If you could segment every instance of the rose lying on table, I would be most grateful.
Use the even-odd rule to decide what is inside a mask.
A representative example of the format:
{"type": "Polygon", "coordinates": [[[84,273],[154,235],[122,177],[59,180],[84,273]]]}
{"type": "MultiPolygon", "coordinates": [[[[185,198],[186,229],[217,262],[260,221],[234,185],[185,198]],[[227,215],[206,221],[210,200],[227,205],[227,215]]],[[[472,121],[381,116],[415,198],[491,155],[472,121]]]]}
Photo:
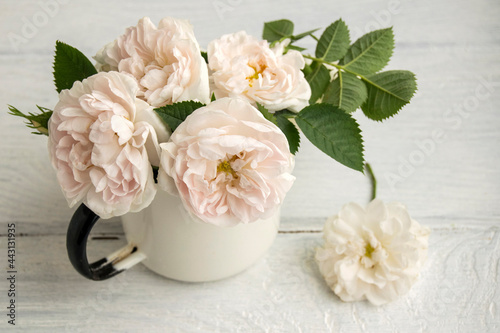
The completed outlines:
{"type": "Polygon", "coordinates": [[[320,271],[330,288],[344,301],[357,301],[366,299],[377,306],[390,302],[407,293],[415,281],[427,257],[428,241],[430,230],[410,217],[405,206],[396,202],[387,204],[376,198],[365,208],[353,203],[345,205],[337,215],[329,218],[325,224],[323,233],[324,243],[323,247],[317,249],[316,258],[320,271]]]}

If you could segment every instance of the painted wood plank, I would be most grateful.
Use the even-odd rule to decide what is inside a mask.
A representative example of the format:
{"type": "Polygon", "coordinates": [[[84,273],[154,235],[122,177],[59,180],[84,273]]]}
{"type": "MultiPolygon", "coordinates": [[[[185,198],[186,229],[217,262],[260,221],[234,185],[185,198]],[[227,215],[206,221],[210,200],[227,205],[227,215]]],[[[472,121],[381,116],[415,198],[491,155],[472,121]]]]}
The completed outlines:
{"type": "MultiPolygon", "coordinates": [[[[321,235],[316,233],[280,234],[268,254],[254,266],[237,276],[221,281],[209,283],[181,283],[158,276],[140,265],[110,280],[97,283],[85,280],[72,269],[65,255],[63,238],[58,236],[18,237],[18,327],[24,331],[51,332],[121,332],[125,331],[172,332],[208,331],[213,332],[382,332],[497,332],[500,327],[498,308],[500,293],[497,286],[500,281],[498,273],[500,258],[500,229],[494,225],[478,226],[474,224],[458,226],[444,225],[432,228],[429,257],[420,278],[407,296],[385,306],[375,307],[366,302],[343,303],[328,289],[321,277],[313,259],[315,248],[321,244],[321,235]]],[[[95,258],[124,244],[123,236],[115,240],[90,240],[91,255],[95,258]]],[[[0,237],[3,250],[6,237],[0,237]]]]}

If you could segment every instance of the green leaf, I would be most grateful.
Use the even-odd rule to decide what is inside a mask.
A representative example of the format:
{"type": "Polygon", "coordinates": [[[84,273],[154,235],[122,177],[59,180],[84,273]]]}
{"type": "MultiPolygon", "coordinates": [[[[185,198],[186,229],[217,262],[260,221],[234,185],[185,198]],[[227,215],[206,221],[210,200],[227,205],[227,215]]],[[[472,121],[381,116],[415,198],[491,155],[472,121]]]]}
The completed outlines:
{"type": "Polygon", "coordinates": [[[203,51],[201,51],[201,55],[204,59],[207,64],[208,64],[208,56],[207,52],[203,51]]]}
{"type": "Polygon", "coordinates": [[[23,113],[13,106],[8,105],[9,109],[9,114],[23,118],[28,121],[26,123],[29,128],[35,129],[38,131],[31,133],[40,135],[38,134],[48,135],[48,122],[53,112],[52,110],[43,107],[37,106],[41,113],[36,114],[32,113],[26,114],[23,113]]]}
{"type": "Polygon", "coordinates": [[[262,105],[258,103],[257,104],[257,108],[262,114],[265,118],[274,124],[277,125],[277,121],[275,116],[271,113],[262,105]]]}
{"type": "Polygon", "coordinates": [[[311,93],[310,104],[314,103],[322,96],[326,89],[330,81],[330,73],[328,69],[322,64],[317,62],[313,62],[311,66],[311,72],[305,76],[311,88],[311,93]]]}
{"type": "Polygon", "coordinates": [[[346,166],[358,171],[363,172],[364,163],[363,152],[363,144],[360,130],[356,121],[348,114],[342,110],[329,104],[315,104],[305,108],[297,115],[296,120],[297,124],[307,138],[317,147],[329,156],[346,166]]]}
{"type": "Polygon", "coordinates": [[[215,93],[212,93],[211,99],[211,103],[212,102],[216,100],[215,93]]]}
{"type": "Polygon", "coordinates": [[[171,105],[168,105],[154,109],[154,110],[160,117],[170,128],[172,132],[193,112],[197,109],[206,105],[200,102],[192,101],[185,101],[183,102],[175,103],[171,105]]]}
{"type": "Polygon", "coordinates": [[[290,111],[286,109],[278,111],[277,111],[273,114],[277,117],[278,117],[282,116],[286,118],[294,118],[297,114],[297,112],[290,111]]]}
{"type": "Polygon", "coordinates": [[[366,76],[364,80],[367,86],[368,98],[361,107],[365,115],[370,119],[379,121],[390,117],[398,113],[403,106],[409,103],[416,91],[417,87],[415,75],[411,71],[393,70],[366,76]]]}
{"type": "Polygon", "coordinates": [[[327,88],[324,95],[323,102],[331,104],[338,107],[346,112],[350,113],[353,112],[360,107],[367,97],[367,89],[363,81],[352,74],[340,71],[339,70],[337,78],[332,81],[327,88]]]}
{"type": "Polygon", "coordinates": [[[278,126],[285,135],[288,141],[289,145],[290,152],[295,155],[298,150],[300,145],[300,135],[298,130],[294,124],[288,119],[284,115],[280,115],[276,117],[278,126]]]}
{"type": "Polygon", "coordinates": [[[317,58],[321,59],[327,62],[332,62],[338,60],[343,57],[346,53],[349,47],[350,43],[349,32],[347,27],[345,23],[340,19],[326,28],[319,40],[316,49],[315,53],[317,58]]]}
{"type": "Polygon", "coordinates": [[[84,79],[97,73],[96,69],[85,55],[75,48],[57,40],[56,45],[54,61],[54,79],[57,92],[60,92],[64,89],[70,89],[75,81],[81,81],[84,79]]]}
{"type": "Polygon", "coordinates": [[[305,48],[293,45],[288,45],[285,49],[285,53],[289,50],[295,50],[301,52],[307,49],[305,48]]]}
{"type": "Polygon", "coordinates": [[[338,63],[348,70],[353,71],[359,74],[370,74],[375,73],[384,68],[391,58],[394,47],[394,37],[392,27],[371,32],[358,39],[349,49],[343,59],[338,63]]]}
{"type": "Polygon", "coordinates": [[[316,29],[314,29],[291,37],[292,42],[297,41],[307,36],[311,35],[318,30],[320,29],[318,28],[316,29]]]}
{"type": "Polygon", "coordinates": [[[270,43],[274,42],[287,37],[292,37],[293,33],[294,25],[292,21],[285,19],[280,20],[267,22],[264,25],[263,35],[263,39],[267,40],[270,43]]]}

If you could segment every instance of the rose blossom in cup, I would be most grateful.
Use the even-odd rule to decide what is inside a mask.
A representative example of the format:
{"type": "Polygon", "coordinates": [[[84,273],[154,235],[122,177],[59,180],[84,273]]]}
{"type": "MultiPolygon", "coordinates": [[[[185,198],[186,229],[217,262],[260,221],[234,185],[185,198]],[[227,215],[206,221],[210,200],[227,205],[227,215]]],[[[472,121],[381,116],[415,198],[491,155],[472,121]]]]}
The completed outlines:
{"type": "Polygon", "coordinates": [[[311,96],[311,89],[301,70],[306,64],[300,52],[291,50],[284,54],[284,43],[279,43],[272,49],[267,41],[261,41],[243,31],[237,33],[224,35],[220,38],[209,43],[207,51],[213,92],[217,98],[224,97],[237,97],[247,100],[255,106],[257,102],[264,106],[271,112],[287,109],[297,112],[309,104],[309,100],[311,96]]]}
{"type": "Polygon", "coordinates": [[[145,102],[136,98],[138,87],[136,81],[129,75],[115,72],[97,74],[79,82],[75,82],[72,88],[61,91],[58,102],[50,119],[48,147],[52,162],[57,174],[57,178],[70,207],[82,200],[85,204],[102,218],[122,215],[128,212],[139,211],[149,205],[156,193],[151,164],[158,164],[158,136],[163,142],[169,138],[165,127],[149,105],[145,102]]]}
{"type": "Polygon", "coordinates": [[[140,88],[138,96],[153,106],[157,107],[189,100],[197,100],[206,104],[210,101],[209,93],[208,72],[206,63],[201,55],[199,45],[194,35],[192,25],[186,20],[168,17],[161,20],[157,28],[147,16],[138,21],[137,26],[129,27],[123,35],[100,50],[94,58],[97,62],[97,68],[101,71],[118,71],[132,74],[136,79],[140,88]]]}
{"type": "Polygon", "coordinates": [[[240,223],[250,223],[262,218],[270,217],[281,205],[286,194],[293,184],[295,177],[291,175],[294,164],[293,156],[290,152],[286,137],[277,126],[265,119],[261,113],[248,102],[240,99],[223,98],[196,110],[173,132],[169,142],[161,144],[161,162],[158,179],[160,187],[172,193],[178,193],[189,212],[206,222],[222,226],[231,226],[240,223]]]}

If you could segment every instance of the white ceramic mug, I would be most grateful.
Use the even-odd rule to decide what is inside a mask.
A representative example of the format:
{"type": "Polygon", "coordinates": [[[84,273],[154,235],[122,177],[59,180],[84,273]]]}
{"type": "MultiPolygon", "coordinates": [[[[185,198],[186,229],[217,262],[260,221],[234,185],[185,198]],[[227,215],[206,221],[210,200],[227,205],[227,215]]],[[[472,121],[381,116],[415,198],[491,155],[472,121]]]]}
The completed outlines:
{"type": "Polygon", "coordinates": [[[248,224],[242,224],[232,227],[221,227],[203,222],[186,211],[180,199],[165,192],[159,190],[151,205],[140,212],[127,214],[122,217],[123,226],[129,245],[94,263],[89,265],[86,254],[86,244],[89,233],[99,218],[92,211],[82,204],[74,214],[68,229],[67,240],[68,255],[75,269],[84,276],[93,280],[103,280],[113,276],[141,262],[151,270],[166,277],[182,281],[197,282],[217,280],[239,273],[250,266],[266,253],[276,237],[279,224],[279,211],[269,219],[261,220],[248,224]]]}

